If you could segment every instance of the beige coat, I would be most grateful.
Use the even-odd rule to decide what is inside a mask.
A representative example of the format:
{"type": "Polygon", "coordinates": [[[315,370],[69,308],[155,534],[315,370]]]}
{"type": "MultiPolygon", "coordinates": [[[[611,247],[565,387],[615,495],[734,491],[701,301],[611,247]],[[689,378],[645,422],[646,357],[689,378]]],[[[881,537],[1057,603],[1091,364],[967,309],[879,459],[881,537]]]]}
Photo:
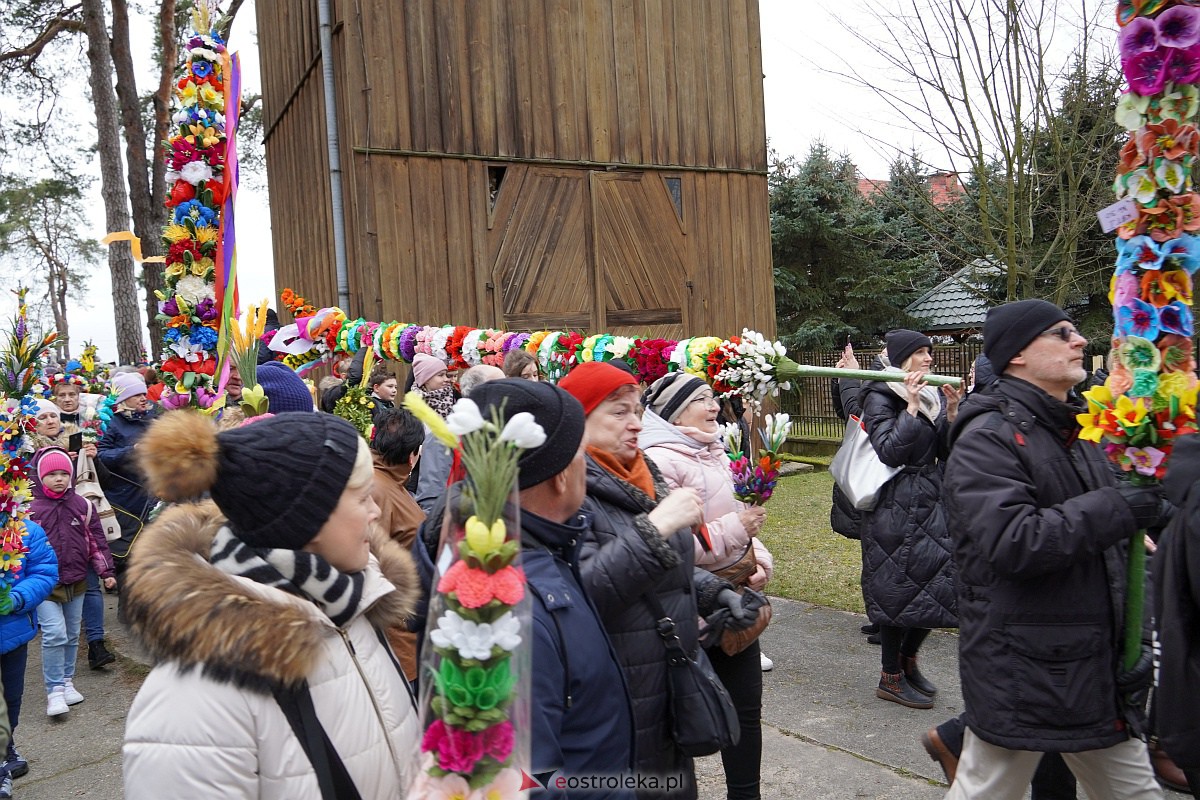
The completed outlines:
{"type": "Polygon", "coordinates": [[[144,533],[134,553],[127,580],[129,618],[148,648],[160,660],[140,689],[127,718],[124,758],[125,797],[136,800],[165,797],[321,800],[314,770],[269,689],[307,679],[317,715],[363,798],[402,798],[414,771],[420,735],[414,701],[392,655],[375,630],[408,614],[418,583],[409,555],[380,535],[373,541],[360,614],[340,631],[311,601],[216,570],[207,561],[211,540],[224,521],[213,503],[173,507],[144,533]]]}

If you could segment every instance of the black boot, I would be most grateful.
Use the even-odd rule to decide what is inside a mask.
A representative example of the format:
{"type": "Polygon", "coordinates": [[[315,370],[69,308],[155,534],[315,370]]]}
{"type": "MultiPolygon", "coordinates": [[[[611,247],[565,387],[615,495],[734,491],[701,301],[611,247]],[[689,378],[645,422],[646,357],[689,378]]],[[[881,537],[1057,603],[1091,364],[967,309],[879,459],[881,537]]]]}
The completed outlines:
{"type": "Polygon", "coordinates": [[[91,669],[96,670],[115,661],[116,659],[115,655],[108,650],[103,639],[88,641],[88,661],[91,669]]]}
{"type": "Polygon", "coordinates": [[[915,690],[908,682],[903,673],[893,673],[881,672],[881,677],[876,693],[879,698],[892,701],[910,708],[921,709],[929,709],[933,707],[933,702],[929,697],[915,690]]]}
{"type": "Polygon", "coordinates": [[[917,667],[917,657],[900,655],[903,673],[911,687],[928,697],[932,697],[937,694],[937,687],[930,682],[917,667]]]}

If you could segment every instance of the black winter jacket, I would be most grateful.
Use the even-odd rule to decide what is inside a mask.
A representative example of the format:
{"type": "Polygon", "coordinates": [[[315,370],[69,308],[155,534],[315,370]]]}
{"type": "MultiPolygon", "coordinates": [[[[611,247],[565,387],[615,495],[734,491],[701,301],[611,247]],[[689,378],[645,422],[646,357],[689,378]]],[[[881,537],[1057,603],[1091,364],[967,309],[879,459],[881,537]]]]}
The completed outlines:
{"type": "MultiPolygon", "coordinates": [[[[698,644],[698,617],[714,610],[718,591],[731,585],[693,564],[693,533],[684,528],[665,540],[646,516],[657,504],[639,489],[615,477],[588,456],[587,461],[587,496],[582,510],[593,519],[592,531],[581,553],[581,571],[584,587],[599,613],[621,663],[632,701],[636,729],[635,758],[639,772],[663,775],[675,773],[693,774],[692,759],[677,748],[671,735],[668,707],[666,649],[656,630],[656,619],[642,595],[653,589],[665,611],[674,621],[684,649],[697,658],[707,658],[698,644]]],[[[693,780],[689,785],[669,794],[657,793],[654,798],[695,798],[698,794],[693,780]]],[[[647,459],[658,497],[665,497],[669,490],[654,463],[647,459]]]]}
{"type": "Polygon", "coordinates": [[[938,458],[944,438],[945,416],[940,414],[936,426],[922,415],[913,416],[905,411],[907,403],[882,382],[865,382],[860,393],[864,423],[876,454],[885,465],[905,468],[885,485],[874,509],[864,514],[862,533],[864,598],[871,623],[920,628],[957,627],[957,622],[951,540],[942,503],[942,469],[938,458]]]}
{"type": "Polygon", "coordinates": [[[1077,407],[1058,401],[1030,383],[1004,376],[993,387],[964,404],[952,430],[945,493],[959,574],[960,670],[967,724],[979,738],[1001,747],[1047,752],[1075,752],[1110,747],[1129,738],[1116,685],[1125,578],[1124,542],[1137,530],[1135,520],[1099,447],[1078,439],[1077,407]]]}
{"type": "Polygon", "coordinates": [[[1167,498],[1178,508],[1174,521],[1163,534],[1154,557],[1156,616],[1158,620],[1161,654],[1156,712],[1158,741],[1179,767],[1200,771],[1200,489],[1195,488],[1200,480],[1200,435],[1189,435],[1177,440],[1164,482],[1167,498]]]}

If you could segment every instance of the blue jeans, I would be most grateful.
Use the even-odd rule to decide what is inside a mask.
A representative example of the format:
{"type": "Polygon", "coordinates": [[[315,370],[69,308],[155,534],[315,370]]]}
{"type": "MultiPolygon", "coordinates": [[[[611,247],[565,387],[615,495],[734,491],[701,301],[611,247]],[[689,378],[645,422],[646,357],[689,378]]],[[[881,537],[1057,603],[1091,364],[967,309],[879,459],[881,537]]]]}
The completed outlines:
{"type": "Polygon", "coordinates": [[[74,677],[84,595],[80,594],[64,604],[48,600],[38,606],[38,617],[42,632],[43,671],[47,695],[55,688],[63,686],[65,681],[74,677]]]}
{"type": "Polygon", "coordinates": [[[3,694],[7,707],[8,720],[14,735],[18,724],[22,702],[28,650],[28,644],[24,644],[11,651],[0,655],[0,680],[3,684],[3,694]]]}
{"type": "Polygon", "coordinates": [[[105,635],[104,624],[104,601],[100,579],[93,569],[89,568],[87,575],[87,589],[83,606],[83,625],[86,635],[86,640],[90,643],[94,641],[103,639],[105,635]]]}

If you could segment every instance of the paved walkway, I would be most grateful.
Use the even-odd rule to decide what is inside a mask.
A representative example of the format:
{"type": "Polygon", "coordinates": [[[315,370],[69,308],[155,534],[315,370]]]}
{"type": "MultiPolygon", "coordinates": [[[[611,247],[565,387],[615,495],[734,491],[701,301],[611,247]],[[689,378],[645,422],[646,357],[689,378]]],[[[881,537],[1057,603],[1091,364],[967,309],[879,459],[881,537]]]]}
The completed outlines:
{"type": "MultiPolygon", "coordinates": [[[[808,800],[866,798],[881,800],[930,800],[943,797],[946,790],[939,767],[927,757],[918,740],[921,731],[961,711],[956,660],[956,637],[935,631],[922,650],[922,669],[941,690],[934,710],[912,710],[873,697],[879,668],[879,648],[868,644],[858,631],[864,617],[776,598],[774,619],[763,638],[764,648],[777,666],[764,676],[764,718],[763,797],[808,800]]],[[[85,652],[81,650],[75,684],[88,700],[73,708],[65,721],[46,718],[39,642],[31,642],[24,706],[15,740],[32,767],[15,785],[18,800],[60,800],[64,798],[117,798],[121,796],[121,744],[126,712],[148,668],[115,619],[115,598],[108,597],[109,641],[122,656],[116,667],[97,672],[87,669],[85,652]]],[[[724,799],[720,758],[705,758],[697,764],[703,800],[724,799]]],[[[1167,792],[1171,800],[1185,796],[1167,792]]],[[[172,797],[168,786],[162,797],[172,797]]]]}

